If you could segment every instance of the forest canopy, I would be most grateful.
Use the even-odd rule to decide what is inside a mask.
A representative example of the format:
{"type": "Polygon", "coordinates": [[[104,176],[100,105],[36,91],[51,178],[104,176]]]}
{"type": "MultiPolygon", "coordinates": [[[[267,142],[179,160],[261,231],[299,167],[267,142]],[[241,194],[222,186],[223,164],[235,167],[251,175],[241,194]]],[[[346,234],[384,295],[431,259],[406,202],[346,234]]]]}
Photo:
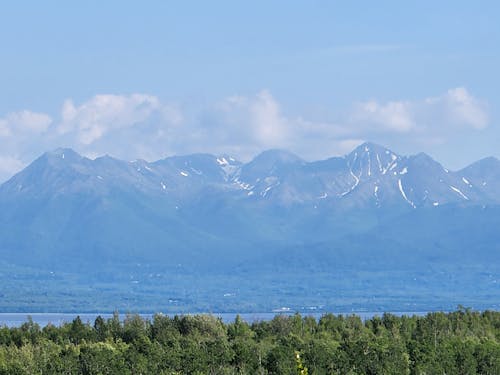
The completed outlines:
{"type": "Polygon", "coordinates": [[[225,324],[219,318],[209,315],[168,316],[157,314],[150,320],[128,314],[123,320],[116,314],[108,320],[98,316],[93,323],[84,323],[79,317],[60,326],[48,325],[43,328],[29,319],[19,327],[0,327],[0,374],[249,374],[489,374],[500,374],[500,312],[489,311],[479,312],[461,308],[451,313],[434,312],[423,316],[398,316],[386,314],[363,321],[360,317],[326,314],[318,319],[297,314],[292,316],[278,315],[270,321],[245,322],[238,316],[233,322],[225,324]]]}

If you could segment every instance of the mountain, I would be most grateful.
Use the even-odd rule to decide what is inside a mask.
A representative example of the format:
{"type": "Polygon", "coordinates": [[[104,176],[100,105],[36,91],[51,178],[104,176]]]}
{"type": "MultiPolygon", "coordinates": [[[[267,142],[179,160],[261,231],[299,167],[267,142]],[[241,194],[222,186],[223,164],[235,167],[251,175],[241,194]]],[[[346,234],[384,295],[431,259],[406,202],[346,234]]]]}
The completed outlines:
{"type": "Polygon", "coordinates": [[[422,308],[437,308],[467,302],[488,306],[500,295],[496,284],[500,274],[500,160],[488,157],[458,171],[450,171],[424,153],[408,156],[399,155],[377,144],[364,143],[345,156],[309,162],[285,150],[268,150],[245,164],[228,155],[197,154],[171,157],[153,162],[141,160],[123,161],[107,156],[89,160],[70,149],[58,149],[44,154],[0,187],[0,253],[3,270],[0,279],[12,292],[6,293],[0,311],[16,305],[28,309],[71,309],[158,308],[175,311],[213,310],[218,309],[242,311],[268,310],[285,305],[304,309],[307,305],[341,309],[376,308],[407,309],[410,302],[422,308]],[[174,295],[169,303],[161,302],[165,295],[174,295]],[[76,299],[68,306],[68,294],[76,299]],[[13,292],[21,289],[25,291],[21,296],[13,292]]]}

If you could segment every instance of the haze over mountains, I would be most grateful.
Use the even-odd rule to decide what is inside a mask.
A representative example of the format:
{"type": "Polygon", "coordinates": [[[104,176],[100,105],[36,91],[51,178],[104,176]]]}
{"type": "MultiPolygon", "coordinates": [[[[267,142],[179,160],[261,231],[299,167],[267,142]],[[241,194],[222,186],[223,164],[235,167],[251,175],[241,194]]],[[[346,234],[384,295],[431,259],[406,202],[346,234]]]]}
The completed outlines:
{"type": "MultiPolygon", "coordinates": [[[[46,153],[0,187],[0,252],[5,270],[1,277],[16,287],[28,288],[26,301],[18,301],[24,308],[47,309],[36,297],[42,290],[57,302],[61,300],[60,283],[66,283],[69,293],[88,293],[85,302],[68,307],[76,309],[119,308],[132,295],[136,305],[183,311],[187,309],[268,310],[285,306],[295,308],[388,309],[455,307],[455,303],[487,304],[499,296],[500,266],[500,160],[493,158],[483,159],[459,171],[450,171],[426,154],[403,156],[374,143],[364,143],[344,157],[308,162],[289,152],[280,150],[265,151],[246,164],[228,155],[199,154],[171,157],[154,162],[120,160],[107,156],[90,160],[69,149],[59,149],[46,153]],[[163,297],[176,303],[161,302],[163,297]]],[[[1,309],[9,309],[5,301],[1,309]]]]}

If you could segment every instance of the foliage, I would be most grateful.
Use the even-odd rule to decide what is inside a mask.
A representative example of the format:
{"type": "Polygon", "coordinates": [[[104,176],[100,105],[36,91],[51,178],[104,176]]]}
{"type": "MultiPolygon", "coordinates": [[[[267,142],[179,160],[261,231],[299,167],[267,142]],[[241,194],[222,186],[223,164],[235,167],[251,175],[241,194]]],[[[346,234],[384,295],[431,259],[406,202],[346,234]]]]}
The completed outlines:
{"type": "Polygon", "coordinates": [[[164,374],[261,374],[319,375],[334,374],[404,374],[413,375],[436,374],[500,374],[500,312],[489,311],[479,312],[461,308],[451,313],[430,313],[425,316],[396,316],[389,314],[363,321],[358,317],[326,314],[318,320],[309,317],[277,315],[272,321],[259,321],[249,324],[237,316],[233,323],[225,324],[219,319],[210,315],[182,316],[171,317],[158,314],[150,321],[130,314],[123,320],[116,314],[110,319],[97,318],[93,324],[83,323],[79,317],[59,327],[50,325],[41,328],[30,319],[19,327],[0,327],[0,374],[164,374]]]}

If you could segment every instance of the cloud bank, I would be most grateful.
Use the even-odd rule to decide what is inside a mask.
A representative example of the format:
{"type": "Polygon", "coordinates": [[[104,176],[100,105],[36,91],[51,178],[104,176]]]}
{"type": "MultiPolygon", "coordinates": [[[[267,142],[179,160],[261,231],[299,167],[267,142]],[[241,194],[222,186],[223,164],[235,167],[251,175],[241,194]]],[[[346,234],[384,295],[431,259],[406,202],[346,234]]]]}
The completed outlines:
{"type": "Polygon", "coordinates": [[[408,133],[413,132],[422,133],[426,132],[429,136],[455,129],[466,128],[483,129],[487,127],[489,122],[487,104],[471,95],[464,87],[449,89],[445,94],[435,97],[429,97],[419,101],[391,101],[383,104],[373,100],[357,104],[352,113],[350,121],[365,126],[364,131],[376,130],[381,132],[390,131],[401,133],[408,133]]]}
{"type": "Polygon", "coordinates": [[[364,140],[404,139],[422,143],[443,142],[454,132],[481,131],[489,125],[488,103],[475,97],[462,86],[449,90],[441,95],[414,100],[400,100],[383,102],[372,100],[356,103],[343,114],[334,119],[319,121],[288,115],[279,102],[269,91],[263,90],[253,95],[238,95],[230,96],[203,108],[194,108],[176,103],[165,102],[153,95],[144,94],[118,95],[97,95],[84,102],[75,104],[71,99],[64,100],[59,114],[53,115],[25,110],[8,113],[0,118],[0,181],[4,180],[45,151],[60,147],[71,147],[88,156],[93,157],[107,153],[123,159],[143,158],[153,160],[172,155],[198,152],[227,153],[246,160],[268,148],[281,148],[293,151],[307,159],[317,159],[346,153],[364,140]]]}

